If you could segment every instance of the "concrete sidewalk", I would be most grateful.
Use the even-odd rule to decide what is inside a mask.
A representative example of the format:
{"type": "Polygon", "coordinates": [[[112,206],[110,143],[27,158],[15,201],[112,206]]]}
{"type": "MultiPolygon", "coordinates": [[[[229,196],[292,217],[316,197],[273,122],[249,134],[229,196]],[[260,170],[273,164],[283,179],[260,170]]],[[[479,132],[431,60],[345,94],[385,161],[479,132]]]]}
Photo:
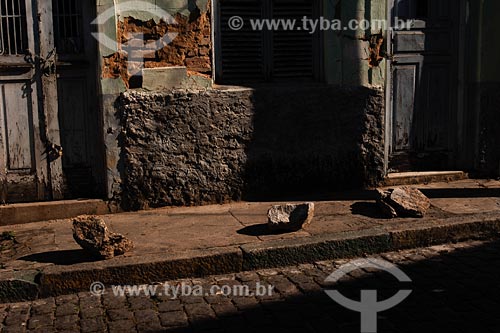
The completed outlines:
{"type": "Polygon", "coordinates": [[[266,227],[266,212],[273,203],[239,203],[189,208],[170,208],[102,216],[112,231],[124,234],[135,242],[135,249],[126,255],[105,261],[94,261],[72,239],[71,220],[58,220],[0,227],[0,232],[13,233],[15,240],[4,240],[0,249],[0,301],[16,301],[85,290],[95,281],[111,284],[153,283],[171,279],[228,273],[237,271],[296,264],[321,260],[349,257],[413,247],[425,246],[473,238],[491,238],[500,234],[500,181],[484,180],[462,180],[454,182],[416,186],[430,197],[433,207],[424,219],[385,219],[380,216],[371,191],[346,195],[334,194],[330,197],[336,201],[316,201],[315,218],[306,230],[283,234],[271,234],[266,227]]]}

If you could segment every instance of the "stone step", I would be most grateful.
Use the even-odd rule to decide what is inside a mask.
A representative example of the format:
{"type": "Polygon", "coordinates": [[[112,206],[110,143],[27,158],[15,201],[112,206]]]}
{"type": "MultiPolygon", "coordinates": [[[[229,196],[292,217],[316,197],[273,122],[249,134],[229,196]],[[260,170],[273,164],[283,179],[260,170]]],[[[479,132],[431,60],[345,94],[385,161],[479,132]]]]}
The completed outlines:
{"type": "Polygon", "coordinates": [[[83,200],[69,200],[45,202],[23,203],[0,205],[0,226],[20,224],[42,221],[71,218],[81,215],[100,215],[117,212],[116,207],[110,207],[105,201],[97,199],[85,199],[83,200]]]}
{"type": "Polygon", "coordinates": [[[430,171],[428,172],[412,172],[394,173],[390,173],[383,182],[381,186],[393,186],[412,185],[429,183],[440,182],[448,182],[466,179],[468,178],[468,173],[461,171],[430,171]]]}

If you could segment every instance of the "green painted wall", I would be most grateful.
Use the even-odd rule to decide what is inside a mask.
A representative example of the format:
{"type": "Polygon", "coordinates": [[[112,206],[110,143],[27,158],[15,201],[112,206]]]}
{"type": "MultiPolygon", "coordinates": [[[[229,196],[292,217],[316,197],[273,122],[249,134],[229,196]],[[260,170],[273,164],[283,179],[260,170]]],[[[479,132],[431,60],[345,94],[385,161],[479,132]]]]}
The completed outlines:
{"type": "MultiPolygon", "coordinates": [[[[374,28],[366,30],[360,29],[354,31],[350,30],[340,31],[327,31],[324,33],[325,75],[326,82],[332,84],[340,84],[354,86],[374,86],[383,87],[385,84],[385,60],[376,68],[368,67],[369,43],[363,40],[374,34],[381,33],[374,28]]],[[[355,19],[359,21],[366,20],[370,21],[377,20],[384,20],[386,17],[386,0],[324,0],[324,16],[329,19],[341,19],[344,26],[346,26],[350,20],[355,19]]]]}

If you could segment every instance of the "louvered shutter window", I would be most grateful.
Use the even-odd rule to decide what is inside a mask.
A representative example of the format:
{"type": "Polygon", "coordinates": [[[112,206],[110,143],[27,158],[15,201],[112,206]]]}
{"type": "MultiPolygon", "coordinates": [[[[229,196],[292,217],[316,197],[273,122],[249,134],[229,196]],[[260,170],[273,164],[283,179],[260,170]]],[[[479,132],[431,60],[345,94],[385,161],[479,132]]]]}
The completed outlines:
{"type": "Polygon", "coordinates": [[[321,60],[319,49],[319,31],[312,34],[302,28],[302,17],[317,18],[319,10],[319,0],[219,0],[219,49],[215,56],[221,57],[218,62],[217,81],[224,84],[239,84],[264,82],[301,81],[313,81],[318,79],[319,65],[321,60]],[[295,28],[286,30],[281,26],[276,30],[253,30],[249,20],[272,19],[279,20],[296,20],[295,28]],[[230,30],[229,23],[232,16],[239,16],[245,21],[242,30],[230,30]]]}
{"type": "Polygon", "coordinates": [[[221,37],[220,44],[222,59],[222,74],[224,82],[237,82],[242,80],[246,81],[255,82],[263,81],[265,74],[264,40],[262,31],[253,31],[249,23],[250,19],[258,18],[263,16],[263,9],[260,0],[243,1],[229,0],[220,2],[220,24],[221,37]],[[235,31],[230,29],[229,24],[229,19],[234,16],[242,17],[246,24],[241,30],[235,31]]]}

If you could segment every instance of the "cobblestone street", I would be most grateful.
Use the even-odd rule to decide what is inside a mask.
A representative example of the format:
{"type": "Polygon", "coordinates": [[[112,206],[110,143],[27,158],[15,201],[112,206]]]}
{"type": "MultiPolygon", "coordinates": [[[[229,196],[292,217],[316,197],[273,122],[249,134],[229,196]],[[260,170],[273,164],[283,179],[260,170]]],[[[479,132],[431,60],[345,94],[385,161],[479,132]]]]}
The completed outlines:
{"type": "Polygon", "coordinates": [[[473,241],[463,243],[389,253],[374,257],[395,263],[414,281],[409,284],[399,282],[389,274],[371,270],[358,270],[351,273],[336,284],[324,283],[325,278],[348,260],[331,261],[293,267],[246,272],[238,274],[169,282],[170,285],[181,284],[206,286],[217,285],[223,286],[246,285],[253,291],[258,281],[261,285],[273,285],[275,292],[270,295],[253,297],[199,296],[181,296],[178,300],[169,296],[140,296],[116,297],[110,289],[102,296],[92,296],[89,292],[38,300],[33,302],[0,305],[0,320],[2,332],[191,332],[360,332],[360,314],[343,308],[325,294],[324,289],[337,289],[349,298],[360,300],[360,289],[377,289],[379,301],[390,297],[400,289],[413,289],[412,294],[398,306],[378,314],[378,332],[500,332],[500,255],[500,241],[487,242],[473,241]]]}

